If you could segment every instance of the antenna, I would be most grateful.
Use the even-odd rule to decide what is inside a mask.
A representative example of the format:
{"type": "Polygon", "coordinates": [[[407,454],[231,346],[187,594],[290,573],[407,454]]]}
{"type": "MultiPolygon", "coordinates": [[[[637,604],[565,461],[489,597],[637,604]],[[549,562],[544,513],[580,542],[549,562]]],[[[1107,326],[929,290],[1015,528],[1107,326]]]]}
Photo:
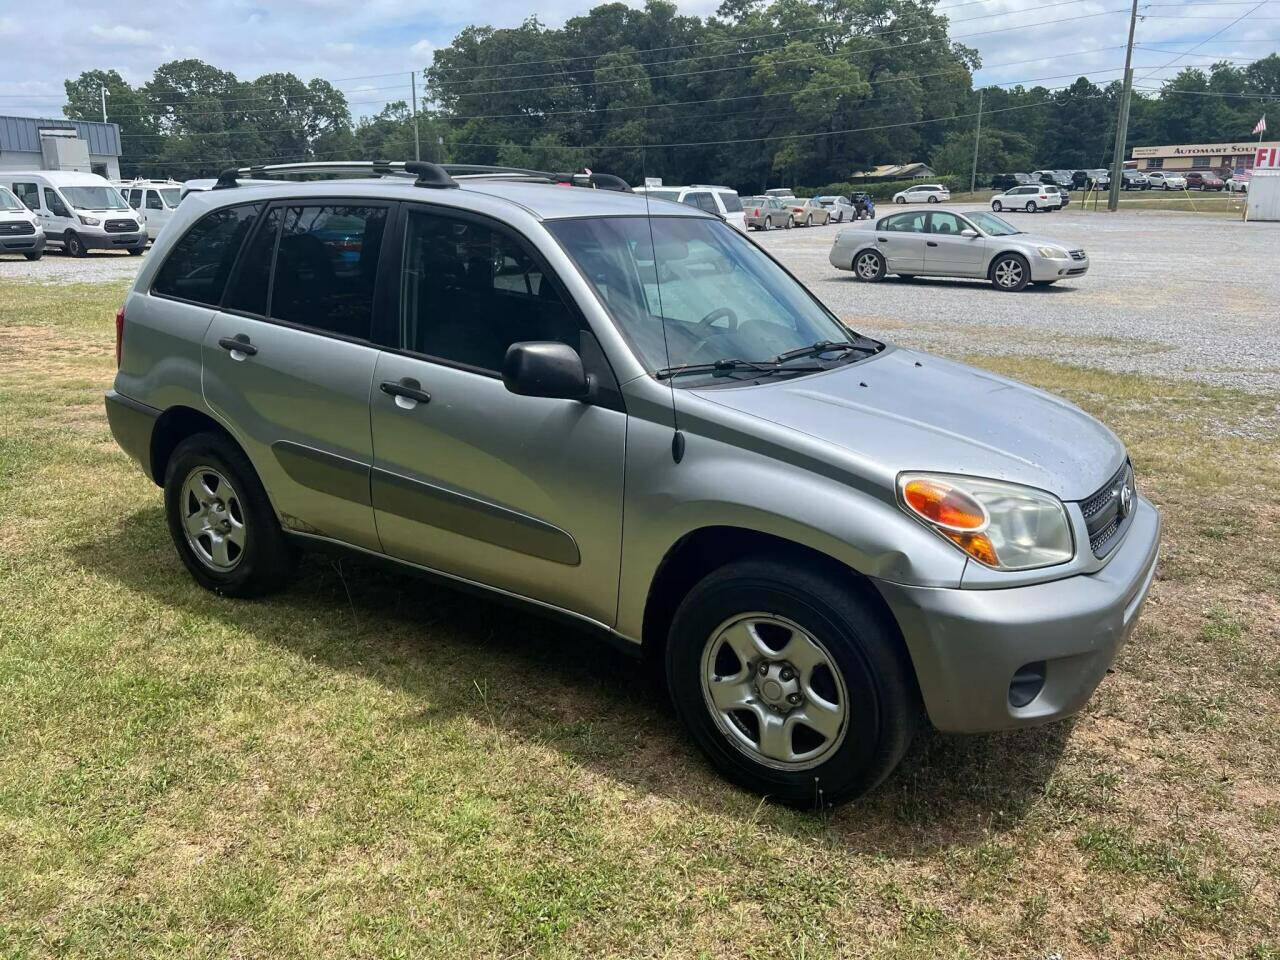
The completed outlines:
{"type": "MultiPolygon", "coordinates": [[[[643,113],[643,129],[641,146],[642,178],[645,182],[646,223],[649,231],[657,293],[659,317],[662,327],[665,359],[668,369],[672,366],[666,327],[665,313],[662,303],[661,283],[657,249],[652,220],[647,172],[648,106],[645,105],[643,113]]],[[[673,460],[678,463],[683,459],[685,443],[684,437],[679,428],[674,385],[674,378],[668,378],[668,386],[670,391],[673,428],[672,451],[673,460]]]]}

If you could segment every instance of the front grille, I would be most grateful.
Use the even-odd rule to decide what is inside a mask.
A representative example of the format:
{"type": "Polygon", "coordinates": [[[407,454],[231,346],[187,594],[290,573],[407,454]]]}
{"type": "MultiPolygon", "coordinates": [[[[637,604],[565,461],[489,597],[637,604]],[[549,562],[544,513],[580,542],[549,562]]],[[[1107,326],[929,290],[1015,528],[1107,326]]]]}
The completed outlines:
{"type": "Polygon", "coordinates": [[[1080,502],[1093,553],[1099,559],[1106,557],[1119,541],[1130,522],[1136,503],[1136,493],[1131,463],[1126,462],[1116,474],[1096,492],[1080,502]]]}
{"type": "Polygon", "coordinates": [[[1087,258],[1084,249],[1076,249],[1070,251],[1071,258],[1078,261],[1082,261],[1087,258]]]}
{"type": "Polygon", "coordinates": [[[17,222],[0,223],[0,234],[13,235],[34,235],[35,231],[35,227],[32,223],[24,221],[17,222]]]}
{"type": "Polygon", "coordinates": [[[130,220],[106,220],[104,227],[105,231],[111,233],[135,232],[139,229],[136,223],[130,220]]]}

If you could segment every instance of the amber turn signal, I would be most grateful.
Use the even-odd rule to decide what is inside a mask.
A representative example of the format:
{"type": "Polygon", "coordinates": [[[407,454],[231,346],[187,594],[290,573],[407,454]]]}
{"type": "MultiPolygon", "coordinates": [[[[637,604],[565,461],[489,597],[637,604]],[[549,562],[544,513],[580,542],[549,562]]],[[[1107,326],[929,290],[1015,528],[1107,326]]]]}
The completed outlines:
{"type": "MultiPolygon", "coordinates": [[[[978,501],[961,490],[937,480],[924,478],[915,478],[906,483],[902,492],[903,498],[908,507],[930,523],[944,528],[948,531],[966,532],[979,531],[985,527],[988,519],[986,511],[978,501]]],[[[972,552],[959,538],[951,537],[968,552],[972,552]]],[[[995,556],[989,540],[984,536],[989,552],[995,556]]]]}

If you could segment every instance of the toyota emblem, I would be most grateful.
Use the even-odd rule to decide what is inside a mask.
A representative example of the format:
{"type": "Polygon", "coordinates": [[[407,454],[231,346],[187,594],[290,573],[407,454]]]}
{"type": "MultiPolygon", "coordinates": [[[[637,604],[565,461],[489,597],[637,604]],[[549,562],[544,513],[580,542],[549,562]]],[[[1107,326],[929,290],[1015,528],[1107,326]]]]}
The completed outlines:
{"type": "Polygon", "coordinates": [[[1133,488],[1126,482],[1121,488],[1119,492],[1119,516],[1122,518],[1127,517],[1131,512],[1133,504],[1133,488]]]}

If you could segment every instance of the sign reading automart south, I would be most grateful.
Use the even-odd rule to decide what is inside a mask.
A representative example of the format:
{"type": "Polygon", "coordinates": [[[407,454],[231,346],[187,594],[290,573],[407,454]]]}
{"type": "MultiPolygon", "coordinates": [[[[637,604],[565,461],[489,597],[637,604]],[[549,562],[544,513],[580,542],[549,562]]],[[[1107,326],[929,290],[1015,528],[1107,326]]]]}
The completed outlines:
{"type": "Polygon", "coordinates": [[[1146,146],[1133,147],[1132,152],[1132,159],[1167,157],[1221,156],[1237,154],[1252,155],[1261,147],[1275,149],[1280,147],[1280,141],[1260,145],[1256,142],[1228,142],[1213,144],[1197,144],[1146,146]]]}

